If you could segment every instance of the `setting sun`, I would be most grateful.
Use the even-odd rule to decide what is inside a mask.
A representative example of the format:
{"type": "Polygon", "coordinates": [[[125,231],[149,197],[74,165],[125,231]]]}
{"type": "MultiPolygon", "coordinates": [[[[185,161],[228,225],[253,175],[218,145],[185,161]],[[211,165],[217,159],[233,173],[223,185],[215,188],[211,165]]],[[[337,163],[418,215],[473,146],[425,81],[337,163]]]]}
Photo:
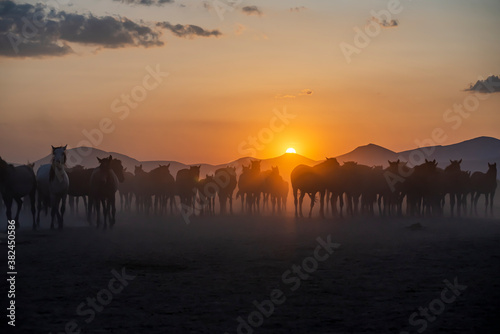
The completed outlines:
{"type": "Polygon", "coordinates": [[[288,148],[286,151],[286,153],[296,153],[296,150],[293,148],[288,148]]]}

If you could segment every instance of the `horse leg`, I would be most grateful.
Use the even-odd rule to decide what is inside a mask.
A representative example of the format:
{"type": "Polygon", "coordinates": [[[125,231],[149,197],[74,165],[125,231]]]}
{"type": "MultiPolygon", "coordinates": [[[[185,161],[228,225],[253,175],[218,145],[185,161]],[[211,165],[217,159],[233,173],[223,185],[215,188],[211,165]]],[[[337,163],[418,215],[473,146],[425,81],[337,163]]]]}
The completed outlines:
{"type": "Polygon", "coordinates": [[[38,228],[40,224],[40,215],[42,208],[42,197],[40,193],[38,193],[37,208],[37,215],[36,222],[38,228]]]}
{"type": "Polygon", "coordinates": [[[64,215],[66,207],[66,194],[62,195],[62,197],[61,210],[59,224],[58,228],[61,229],[63,229],[63,225],[64,223],[63,218],[64,220],[64,215]]]}
{"type": "Polygon", "coordinates": [[[8,221],[11,221],[12,219],[12,213],[11,208],[12,210],[12,204],[13,200],[10,196],[8,197],[4,197],[4,203],[6,207],[6,214],[8,221]]]}
{"type": "Polygon", "coordinates": [[[16,214],[15,219],[15,225],[16,229],[19,228],[19,216],[22,206],[23,202],[23,198],[21,197],[17,198],[15,198],[15,199],[17,206],[16,214]]]}
{"type": "Polygon", "coordinates": [[[100,209],[101,203],[99,199],[94,199],[94,204],[97,217],[96,218],[96,228],[99,228],[100,224],[100,209]]]}
{"type": "Polygon", "coordinates": [[[302,207],[304,196],[305,198],[306,193],[301,190],[299,200],[299,215],[302,219],[303,217],[302,207]]]}
{"type": "Polygon", "coordinates": [[[481,193],[477,192],[474,197],[474,207],[475,215],[477,216],[478,214],[477,209],[477,205],[480,195],[480,194],[481,193]]]}
{"type": "Polygon", "coordinates": [[[36,193],[36,189],[33,189],[30,193],[30,198],[31,210],[33,222],[33,230],[36,230],[36,225],[35,218],[36,208],[35,201],[36,193]]]}
{"type": "Polygon", "coordinates": [[[112,227],[115,223],[116,206],[115,199],[115,195],[114,193],[111,197],[111,204],[110,202],[111,208],[111,215],[110,226],[112,227]]]}
{"type": "Polygon", "coordinates": [[[310,201],[311,199],[310,206],[310,210],[308,216],[310,219],[312,215],[312,211],[314,206],[315,201],[315,197],[316,193],[309,193],[310,201]]]}
{"type": "Polygon", "coordinates": [[[233,212],[233,208],[232,195],[232,191],[228,196],[229,203],[230,207],[230,213],[232,216],[233,212]]]}
{"type": "Polygon", "coordinates": [[[492,218],[494,216],[493,209],[493,204],[495,193],[497,191],[493,190],[490,194],[490,213],[492,218]]]}
{"type": "Polygon", "coordinates": [[[320,194],[320,216],[321,218],[325,218],[324,209],[324,203],[325,195],[325,191],[321,191],[320,194]]]}
{"type": "Polygon", "coordinates": [[[298,205],[297,193],[297,189],[294,188],[293,191],[294,202],[295,210],[295,217],[298,217],[297,207],[298,205]]]}
{"type": "Polygon", "coordinates": [[[454,215],[455,198],[455,194],[454,193],[450,193],[450,201],[451,217],[455,216],[454,215]]]}
{"type": "Polygon", "coordinates": [[[488,217],[488,209],[489,193],[487,192],[485,192],[485,217],[488,217]]]}
{"type": "Polygon", "coordinates": [[[54,220],[56,217],[58,209],[58,204],[55,195],[51,195],[51,227],[50,227],[52,231],[54,228],[54,220]]]}

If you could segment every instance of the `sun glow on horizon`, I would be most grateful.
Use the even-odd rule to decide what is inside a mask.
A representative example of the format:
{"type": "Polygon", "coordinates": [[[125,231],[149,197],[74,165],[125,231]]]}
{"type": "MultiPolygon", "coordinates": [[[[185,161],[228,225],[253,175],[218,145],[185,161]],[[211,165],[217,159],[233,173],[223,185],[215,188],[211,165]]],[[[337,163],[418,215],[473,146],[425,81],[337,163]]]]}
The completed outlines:
{"type": "Polygon", "coordinates": [[[293,148],[288,148],[286,151],[286,153],[291,153],[295,154],[296,152],[297,151],[293,148]]]}

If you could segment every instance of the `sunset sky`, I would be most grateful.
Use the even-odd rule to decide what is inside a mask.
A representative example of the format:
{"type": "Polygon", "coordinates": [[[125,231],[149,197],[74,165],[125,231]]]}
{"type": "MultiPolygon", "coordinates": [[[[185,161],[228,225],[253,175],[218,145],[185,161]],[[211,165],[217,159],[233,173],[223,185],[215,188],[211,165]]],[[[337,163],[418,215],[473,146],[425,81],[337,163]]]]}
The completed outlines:
{"type": "Polygon", "coordinates": [[[196,1],[184,0],[88,0],[84,1],[52,0],[36,5],[37,1],[0,1],[0,157],[12,162],[34,161],[50,153],[50,145],[76,147],[87,141],[89,132],[96,136],[95,147],[125,154],[140,160],[175,160],[187,163],[225,163],[246,155],[268,158],[282,154],[290,147],[313,160],[343,154],[359,146],[374,143],[395,151],[415,148],[437,128],[443,129],[446,138],[437,144],[450,144],[480,136],[500,137],[500,87],[493,85],[495,92],[468,90],[469,85],[500,73],[500,0],[440,0],[363,1],[339,0],[235,0],[196,1]],[[389,14],[374,18],[375,12],[389,14]],[[162,75],[150,75],[159,69],[162,75]],[[257,139],[252,145],[249,135],[257,139]]]}

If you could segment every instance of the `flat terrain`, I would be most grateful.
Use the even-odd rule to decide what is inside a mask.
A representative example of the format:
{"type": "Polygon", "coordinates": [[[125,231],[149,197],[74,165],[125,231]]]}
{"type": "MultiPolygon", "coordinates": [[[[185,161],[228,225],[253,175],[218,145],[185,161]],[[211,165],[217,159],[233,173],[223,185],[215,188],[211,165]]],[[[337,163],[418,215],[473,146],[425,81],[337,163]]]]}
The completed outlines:
{"type": "MultiPolygon", "coordinates": [[[[425,333],[489,333],[500,326],[500,220],[466,218],[418,219],[414,218],[296,219],[292,217],[254,216],[194,217],[189,225],[179,217],[146,217],[119,212],[115,229],[105,231],[86,226],[83,220],[68,213],[64,231],[51,231],[46,217],[40,231],[32,232],[27,223],[17,233],[16,330],[23,333],[75,332],[88,333],[397,333],[405,332],[414,333],[425,328],[425,333]],[[320,248],[322,261],[311,260],[319,243],[318,238],[338,243],[332,254],[320,248]],[[256,305],[270,299],[274,289],[280,289],[279,304],[266,303],[269,317],[261,317],[256,305]],[[448,287],[444,280],[461,286],[456,296],[450,289],[444,296],[454,302],[440,303],[442,290],[448,287]],[[419,307],[428,308],[430,303],[439,315],[415,315],[411,324],[409,318],[419,307]],[[124,271],[129,277],[121,291],[119,281],[113,280],[114,293],[110,292],[109,281],[124,271]],[[97,298],[96,312],[88,303],[88,298],[97,298]],[[293,265],[300,265],[300,275],[290,270],[293,265]]],[[[2,269],[6,273],[5,261],[7,250],[4,235],[0,246],[2,269]]],[[[2,281],[2,296],[8,289],[2,281]]],[[[6,318],[3,314],[1,328],[5,328],[6,318]]]]}

